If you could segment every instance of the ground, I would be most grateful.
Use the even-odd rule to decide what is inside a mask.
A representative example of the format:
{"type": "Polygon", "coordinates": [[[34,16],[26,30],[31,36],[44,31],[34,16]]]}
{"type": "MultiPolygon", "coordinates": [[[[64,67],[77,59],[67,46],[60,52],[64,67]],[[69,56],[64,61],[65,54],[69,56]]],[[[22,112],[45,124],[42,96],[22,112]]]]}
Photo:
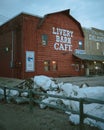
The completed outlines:
{"type": "Polygon", "coordinates": [[[69,82],[75,85],[81,86],[82,84],[86,83],[90,86],[104,86],[104,76],[99,76],[95,75],[97,76],[87,76],[73,77],[67,77],[55,78],[59,81],[57,82],[63,82],[61,81],[65,82],[69,82]]]}
{"type": "MultiPolygon", "coordinates": [[[[1,102],[0,103],[0,130],[81,130],[78,126],[73,125],[68,119],[68,115],[61,111],[53,109],[48,108],[46,109],[40,109],[38,105],[34,104],[33,108],[33,112],[32,110],[31,112],[28,104],[25,104],[19,105],[11,103],[9,104],[1,102]]],[[[92,86],[100,86],[98,85],[104,86],[104,76],[100,76],[102,77],[76,77],[72,78],[72,77],[64,78],[60,78],[56,79],[65,82],[70,82],[74,84],[80,85],[85,82],[92,86]]],[[[83,126],[82,130],[98,130],[99,129],[95,128],[87,126],[83,126]]]]}
{"type": "MultiPolygon", "coordinates": [[[[76,126],[70,123],[68,119],[68,115],[61,111],[47,108],[48,109],[41,109],[36,105],[35,104],[32,111],[31,111],[28,104],[19,105],[15,104],[8,104],[0,103],[0,130],[80,130],[79,126],[76,126]]],[[[88,126],[84,126],[82,130],[99,130],[96,128],[90,127],[88,126]]]]}

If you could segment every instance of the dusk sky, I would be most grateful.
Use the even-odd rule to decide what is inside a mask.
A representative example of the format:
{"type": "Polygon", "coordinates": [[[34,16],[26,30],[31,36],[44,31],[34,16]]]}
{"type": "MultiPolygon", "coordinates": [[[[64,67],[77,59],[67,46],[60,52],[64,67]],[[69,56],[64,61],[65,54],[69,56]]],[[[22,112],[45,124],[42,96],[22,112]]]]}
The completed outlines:
{"type": "Polygon", "coordinates": [[[104,30],[104,0],[0,0],[0,24],[2,24],[6,21],[14,17],[22,12],[25,12],[34,15],[43,16],[47,14],[51,13],[68,9],[70,9],[70,13],[76,20],[80,22],[83,27],[85,27],[89,28],[93,27],[104,30]]]}

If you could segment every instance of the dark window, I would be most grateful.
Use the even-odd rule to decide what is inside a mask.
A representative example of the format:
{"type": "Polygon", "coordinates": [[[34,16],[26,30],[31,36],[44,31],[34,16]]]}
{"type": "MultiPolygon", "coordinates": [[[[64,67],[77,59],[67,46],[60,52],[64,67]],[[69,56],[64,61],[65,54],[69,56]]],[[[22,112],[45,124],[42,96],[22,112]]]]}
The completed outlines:
{"type": "Polygon", "coordinates": [[[75,71],[79,71],[79,64],[75,64],[75,71]]]}
{"type": "Polygon", "coordinates": [[[43,34],[42,37],[42,45],[47,45],[48,41],[48,36],[45,34],[43,34]]]}

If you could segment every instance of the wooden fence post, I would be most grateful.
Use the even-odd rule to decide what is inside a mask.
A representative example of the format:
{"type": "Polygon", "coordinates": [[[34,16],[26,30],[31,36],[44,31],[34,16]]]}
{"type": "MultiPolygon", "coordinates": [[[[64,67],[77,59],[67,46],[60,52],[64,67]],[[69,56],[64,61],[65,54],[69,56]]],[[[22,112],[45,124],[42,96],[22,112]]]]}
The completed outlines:
{"type": "Polygon", "coordinates": [[[80,130],[83,130],[83,125],[84,117],[83,104],[84,99],[80,98],[80,103],[79,101],[80,105],[80,130]]]}
{"type": "Polygon", "coordinates": [[[6,87],[4,87],[4,102],[6,102],[7,101],[6,96],[6,87]]]}
{"type": "Polygon", "coordinates": [[[30,88],[29,93],[29,100],[30,110],[32,113],[33,109],[32,99],[33,101],[32,96],[32,90],[30,88]]]}

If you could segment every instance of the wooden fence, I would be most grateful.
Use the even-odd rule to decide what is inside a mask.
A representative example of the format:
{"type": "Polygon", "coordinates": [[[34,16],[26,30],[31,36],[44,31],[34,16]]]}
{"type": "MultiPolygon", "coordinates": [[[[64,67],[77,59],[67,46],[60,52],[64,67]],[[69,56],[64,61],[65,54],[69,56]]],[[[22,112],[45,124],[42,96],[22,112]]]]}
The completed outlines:
{"type": "Polygon", "coordinates": [[[16,90],[20,92],[28,92],[29,94],[29,103],[31,111],[33,109],[33,105],[32,105],[34,102],[39,104],[43,104],[50,107],[58,109],[65,111],[68,111],[74,114],[78,114],[80,118],[80,130],[82,130],[82,128],[84,121],[85,118],[89,118],[93,119],[97,121],[100,121],[104,123],[104,119],[88,114],[84,113],[84,104],[93,103],[104,104],[104,101],[93,99],[87,98],[83,98],[67,97],[63,96],[55,95],[44,93],[39,92],[32,90],[34,89],[24,90],[16,88],[10,88],[6,86],[0,86],[0,89],[1,87],[4,91],[4,96],[3,94],[5,103],[7,100],[6,88],[7,89],[16,90]],[[70,108],[65,107],[57,106],[50,104],[45,103],[40,100],[36,99],[35,99],[33,95],[43,96],[56,98],[61,99],[70,100],[79,102],[79,112],[68,109],[70,108]]]}

